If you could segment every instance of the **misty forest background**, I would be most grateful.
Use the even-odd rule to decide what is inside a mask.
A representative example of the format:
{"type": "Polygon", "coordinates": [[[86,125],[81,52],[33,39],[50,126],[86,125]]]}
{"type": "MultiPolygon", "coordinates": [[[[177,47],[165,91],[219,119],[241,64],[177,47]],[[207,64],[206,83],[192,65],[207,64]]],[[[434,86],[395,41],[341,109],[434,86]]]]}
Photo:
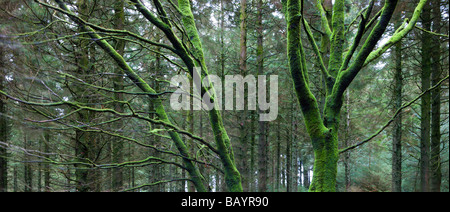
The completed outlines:
{"type": "MultiPolygon", "coordinates": [[[[287,55],[287,29],[282,0],[192,0],[190,6],[202,46],[204,58],[193,61],[219,77],[226,75],[279,75],[278,118],[273,122],[258,122],[259,111],[220,111],[219,117],[208,111],[175,111],[169,107],[169,98],[174,89],[169,87],[169,79],[176,74],[189,74],[189,61],[184,56],[198,59],[198,45],[189,23],[183,1],[160,0],[132,1],[91,0],[64,1],[0,0],[0,191],[14,192],[73,191],[182,191],[239,191],[236,182],[241,181],[243,191],[308,191],[313,177],[314,151],[293,86],[287,55]],[[215,131],[223,133],[225,128],[228,137],[217,138],[215,131]],[[148,8],[149,15],[140,6],[148,8]],[[226,155],[222,150],[228,148],[226,155]]],[[[399,42],[363,68],[344,94],[339,125],[339,149],[357,145],[338,155],[335,191],[449,191],[449,85],[448,80],[449,58],[449,0],[431,0],[425,5],[416,26],[399,42]],[[401,106],[410,102],[441,81],[440,85],[429,91],[393,117],[401,106]]],[[[322,16],[332,22],[332,0],[303,0],[302,14],[319,46],[325,66],[329,66],[330,48],[326,47],[325,31],[322,16]]],[[[344,1],[344,51],[348,51],[357,32],[361,18],[376,21],[385,1],[353,0],[344,1]],[[373,7],[368,17],[362,15],[373,1],[373,7]]],[[[302,36],[310,89],[322,109],[325,103],[326,84],[317,61],[317,54],[305,32],[302,36]]],[[[376,47],[383,45],[400,25],[414,13],[418,0],[399,1],[391,20],[376,47]]]]}

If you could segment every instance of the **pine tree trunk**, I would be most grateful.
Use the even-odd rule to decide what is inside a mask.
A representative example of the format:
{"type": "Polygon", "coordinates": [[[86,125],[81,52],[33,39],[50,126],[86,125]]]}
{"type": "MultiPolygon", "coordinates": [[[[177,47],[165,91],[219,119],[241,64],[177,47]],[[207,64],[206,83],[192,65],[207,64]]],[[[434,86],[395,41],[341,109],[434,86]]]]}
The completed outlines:
{"type": "MultiPolygon", "coordinates": [[[[402,136],[402,116],[400,113],[394,122],[392,148],[392,182],[391,186],[392,192],[401,192],[402,176],[401,167],[402,169],[402,146],[401,142],[402,136]]],[[[394,93],[393,91],[394,112],[398,110],[402,105],[402,90],[403,86],[402,67],[402,45],[401,41],[395,45],[394,52],[395,63],[394,76],[394,93]]],[[[397,29],[400,24],[395,24],[397,29]]],[[[397,19],[399,23],[400,23],[400,19],[397,19]]]]}
{"type": "MultiPolygon", "coordinates": [[[[8,167],[7,158],[7,152],[6,148],[7,147],[3,148],[4,145],[0,145],[0,192],[6,192],[8,183],[7,172],[7,165],[8,167]]],[[[6,99],[4,95],[0,95],[0,142],[7,143],[8,136],[7,119],[6,115],[7,111],[6,99]]],[[[0,46],[0,90],[4,90],[4,81],[6,64],[4,60],[5,50],[1,44],[0,46]]]]}
{"type": "MultiPolygon", "coordinates": [[[[75,130],[75,153],[78,164],[75,164],[76,190],[80,192],[86,192],[94,190],[95,180],[93,170],[89,169],[89,160],[94,152],[95,141],[95,134],[90,132],[86,132],[87,128],[88,127],[84,126],[75,130]],[[91,178],[94,181],[90,181],[91,178]]],[[[78,50],[75,52],[77,68],[78,66],[77,74],[82,79],[91,84],[92,80],[90,76],[88,78],[88,74],[91,70],[89,59],[89,41],[87,35],[81,35],[78,41],[78,50]]],[[[73,95],[75,100],[82,103],[89,103],[93,98],[89,95],[93,94],[83,86],[78,84],[73,84],[73,88],[70,88],[74,91],[73,95]]],[[[81,111],[77,113],[78,115],[78,120],[85,125],[89,125],[90,121],[94,119],[94,112],[90,111],[81,111]]],[[[87,0],[83,0],[81,1],[77,1],[77,5],[80,15],[84,20],[88,20],[87,14],[89,10],[88,5],[89,5],[87,0]]],[[[84,32],[83,28],[79,27],[80,32],[84,32]]]]}
{"type": "MultiPolygon", "coordinates": [[[[348,89],[346,92],[346,110],[345,114],[346,116],[345,129],[344,146],[349,146],[350,136],[350,93],[348,89]]],[[[347,191],[348,192],[351,185],[351,184],[350,175],[351,177],[350,169],[349,164],[350,166],[350,152],[345,152],[344,155],[344,171],[345,191],[347,191]]]]}
{"type": "MultiPolygon", "coordinates": [[[[124,1],[116,1],[114,4],[114,20],[115,28],[120,30],[124,29],[125,22],[124,1]]],[[[119,139],[114,139],[112,143],[112,163],[119,163],[123,162],[123,141],[119,139]]],[[[123,168],[114,168],[112,171],[112,191],[120,191],[123,187],[124,182],[123,179],[123,168]]],[[[122,71],[118,67],[116,71],[117,75],[114,79],[114,90],[118,91],[120,90],[124,90],[124,85],[122,71]]],[[[119,54],[123,57],[125,49],[125,41],[120,39],[115,41],[115,48],[119,54]]],[[[114,105],[114,110],[123,114],[124,110],[124,104],[117,102],[114,105]]],[[[116,101],[124,101],[124,97],[123,93],[115,93],[114,96],[116,101]]],[[[123,121],[119,119],[116,123],[116,129],[122,129],[123,125],[123,121]]]]}
{"type": "MultiPolygon", "coordinates": [[[[25,181],[24,187],[24,191],[27,192],[32,192],[33,190],[33,170],[31,166],[31,163],[27,163],[27,162],[24,165],[24,183],[25,181]]],[[[31,149],[31,140],[30,142],[27,136],[27,133],[24,133],[23,135],[24,149],[31,149]]],[[[24,152],[24,161],[30,161],[31,160],[31,156],[29,156],[27,152],[24,152]]],[[[23,128],[23,132],[27,132],[24,126],[23,128]]]]}
{"type": "MultiPolygon", "coordinates": [[[[249,177],[248,156],[247,152],[248,148],[248,137],[249,137],[247,121],[248,117],[248,107],[247,109],[248,102],[244,100],[244,109],[241,114],[238,118],[240,129],[240,137],[239,150],[237,160],[239,165],[238,169],[241,174],[242,183],[243,191],[249,191],[249,177]]],[[[240,19],[240,46],[239,63],[240,75],[245,77],[247,74],[247,12],[246,14],[247,6],[247,0],[241,0],[240,19]]],[[[245,90],[244,93],[248,93],[245,90]]]]}
{"type": "Polygon", "coordinates": [[[251,116],[250,131],[251,132],[250,143],[250,163],[249,176],[250,190],[251,192],[255,192],[256,190],[256,178],[254,175],[255,171],[255,167],[256,161],[255,162],[256,135],[257,133],[256,128],[257,118],[256,111],[252,111],[250,112],[251,116]]]}
{"type": "MultiPolygon", "coordinates": [[[[50,182],[51,178],[50,177],[51,170],[50,168],[50,164],[45,164],[44,167],[45,172],[44,173],[44,182],[45,192],[49,192],[51,191],[50,182]]],[[[50,132],[49,130],[45,130],[44,133],[44,143],[45,141],[44,148],[44,152],[49,153],[50,153],[50,132]]],[[[51,157],[50,155],[49,157],[51,157]]]]}
{"type": "Polygon", "coordinates": [[[275,181],[276,179],[275,188],[278,193],[280,190],[280,184],[281,178],[280,180],[281,170],[281,152],[280,154],[281,148],[281,137],[280,133],[281,129],[280,125],[281,121],[279,118],[277,121],[277,136],[276,153],[276,157],[275,155],[276,161],[276,174],[275,181]]]}
{"type": "MultiPolygon", "coordinates": [[[[267,161],[268,163],[267,154],[267,122],[263,121],[259,121],[259,141],[258,145],[259,149],[259,168],[258,191],[261,192],[265,192],[267,189],[267,161]]],[[[262,0],[258,0],[257,5],[257,35],[258,33],[257,40],[257,65],[258,75],[263,74],[264,55],[263,54],[263,33],[262,18],[263,2],[262,0]]]]}
{"type": "Polygon", "coordinates": [[[303,172],[302,170],[303,176],[303,187],[309,190],[310,185],[309,174],[309,165],[307,160],[309,159],[307,158],[304,154],[302,158],[302,162],[303,172]]]}
{"type": "MultiPolygon", "coordinates": [[[[429,192],[429,182],[430,174],[429,170],[430,158],[430,122],[431,100],[431,95],[427,93],[421,98],[421,130],[420,153],[420,188],[422,192],[429,192]]],[[[428,33],[422,33],[422,59],[421,64],[422,68],[421,73],[421,88],[423,92],[430,88],[431,80],[431,48],[432,44],[431,35],[428,33]]],[[[430,31],[431,27],[431,9],[430,2],[427,2],[424,8],[422,15],[422,23],[424,29],[430,31]]]]}
{"type": "MultiPolygon", "coordinates": [[[[441,139],[440,124],[441,106],[440,95],[441,91],[439,87],[431,92],[431,144],[430,167],[430,173],[431,171],[430,180],[430,191],[435,192],[440,192],[441,183],[442,179],[441,166],[441,159],[440,155],[441,149],[441,139]]],[[[432,59],[432,80],[432,84],[435,85],[441,80],[441,55],[440,40],[438,36],[433,36],[432,59]]],[[[440,1],[431,1],[433,12],[433,32],[440,33],[441,29],[441,18],[440,1]]]]}

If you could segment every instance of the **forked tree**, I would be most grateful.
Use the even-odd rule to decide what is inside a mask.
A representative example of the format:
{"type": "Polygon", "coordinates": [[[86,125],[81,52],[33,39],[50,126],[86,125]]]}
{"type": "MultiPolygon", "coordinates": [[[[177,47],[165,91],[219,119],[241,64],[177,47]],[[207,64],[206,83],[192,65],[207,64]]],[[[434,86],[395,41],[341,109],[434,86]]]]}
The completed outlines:
{"type": "Polygon", "coordinates": [[[346,50],[346,27],[344,23],[345,15],[345,0],[335,0],[333,4],[331,0],[317,0],[316,5],[321,17],[322,46],[318,46],[309,25],[303,15],[303,0],[283,0],[285,16],[287,23],[287,38],[288,42],[287,49],[289,67],[298,101],[300,105],[306,127],[313,146],[315,159],[314,164],[313,178],[309,190],[318,192],[327,191],[335,191],[337,171],[337,165],[340,153],[355,147],[354,146],[339,150],[338,143],[338,135],[340,114],[343,103],[344,93],[363,67],[376,59],[413,29],[421,13],[422,9],[427,2],[426,0],[421,0],[418,4],[411,19],[405,19],[403,23],[386,43],[376,48],[385,31],[388,26],[397,4],[398,0],[386,0],[380,12],[370,18],[376,1],[371,0],[367,8],[361,11],[358,18],[360,19],[356,34],[348,45],[348,50],[346,50]],[[317,61],[316,67],[320,68],[322,77],[325,81],[326,98],[322,114],[317,100],[310,89],[305,53],[301,38],[302,31],[306,32],[309,41],[314,50],[317,61]],[[329,62],[327,67],[324,63],[321,50],[328,49],[324,45],[329,45],[329,62]],[[364,33],[369,33],[366,39],[364,33]]]}

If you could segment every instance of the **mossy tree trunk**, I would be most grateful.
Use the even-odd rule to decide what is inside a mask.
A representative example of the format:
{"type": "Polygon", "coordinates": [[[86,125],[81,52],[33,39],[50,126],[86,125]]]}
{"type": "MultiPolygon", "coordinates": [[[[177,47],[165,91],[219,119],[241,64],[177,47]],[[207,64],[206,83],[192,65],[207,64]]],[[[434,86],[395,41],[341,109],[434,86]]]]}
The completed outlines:
{"type": "Polygon", "coordinates": [[[326,15],[330,5],[322,5],[323,1],[318,0],[316,4],[322,18],[322,31],[330,40],[330,56],[328,67],[324,65],[322,56],[312,35],[307,22],[302,16],[303,0],[284,0],[283,5],[287,23],[287,35],[288,43],[287,50],[289,67],[297,98],[299,102],[307,130],[312,142],[315,157],[313,177],[309,191],[335,191],[338,159],[339,159],[338,136],[340,112],[343,104],[343,95],[348,87],[366,63],[373,61],[408,33],[416,23],[426,0],[420,1],[410,22],[406,27],[399,28],[387,43],[375,50],[375,46],[382,36],[391,18],[397,4],[397,0],[386,0],[381,15],[365,41],[363,40],[369,18],[375,1],[370,2],[368,7],[361,17],[357,32],[347,52],[344,51],[344,28],[344,0],[336,0],[333,5],[331,23],[326,15]],[[310,90],[307,66],[301,38],[301,28],[302,24],[306,32],[308,39],[316,54],[318,65],[321,69],[322,77],[325,81],[326,95],[323,116],[320,112],[318,102],[310,90]],[[356,55],[355,53],[360,43],[363,43],[356,55]]]}
{"type": "MultiPolygon", "coordinates": [[[[222,117],[219,111],[214,108],[209,111],[209,117],[217,147],[217,151],[223,165],[225,174],[225,181],[230,192],[242,191],[241,176],[236,166],[234,154],[228,134],[223,125],[222,117]]],[[[178,7],[180,8],[180,12],[182,16],[182,21],[187,34],[193,46],[188,50],[181,51],[180,47],[180,56],[183,60],[188,68],[190,75],[193,76],[194,67],[198,67],[202,69],[200,75],[202,79],[209,76],[205,61],[202,45],[191,9],[190,1],[186,0],[178,0],[178,7]],[[192,54],[192,57],[188,56],[192,54]]],[[[215,92],[213,88],[209,90],[212,94],[210,103],[214,101],[215,92]]],[[[171,39],[172,44],[175,46],[181,46],[181,44],[177,44],[176,40],[171,39]]],[[[207,91],[206,87],[202,86],[201,91],[202,95],[207,91]]]]}

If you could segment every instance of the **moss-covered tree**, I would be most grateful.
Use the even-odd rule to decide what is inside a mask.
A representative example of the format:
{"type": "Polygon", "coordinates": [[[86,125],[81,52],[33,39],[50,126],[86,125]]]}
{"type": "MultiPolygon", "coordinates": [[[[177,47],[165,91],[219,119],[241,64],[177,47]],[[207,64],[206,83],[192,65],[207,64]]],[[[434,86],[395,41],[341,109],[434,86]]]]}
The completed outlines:
{"type": "Polygon", "coordinates": [[[369,26],[374,1],[370,1],[369,5],[361,15],[357,33],[349,45],[348,51],[344,51],[345,41],[344,35],[345,28],[344,21],[345,15],[344,0],[337,0],[333,3],[331,24],[325,16],[325,9],[322,1],[318,0],[316,4],[321,12],[322,22],[322,30],[330,39],[330,57],[328,67],[325,67],[321,54],[310,31],[308,23],[303,17],[303,0],[283,0],[287,26],[287,35],[288,43],[287,50],[289,67],[297,98],[299,102],[307,130],[312,142],[315,156],[313,178],[309,191],[334,191],[336,185],[337,163],[339,158],[338,139],[340,113],[343,103],[343,94],[364,66],[378,57],[408,33],[414,26],[426,1],[424,0],[419,2],[411,20],[405,22],[385,44],[375,49],[389,23],[397,4],[397,0],[386,0],[380,16],[374,27],[370,31],[369,26]],[[318,65],[326,82],[326,96],[323,114],[321,115],[317,99],[310,90],[308,71],[306,64],[306,57],[301,38],[302,25],[304,27],[309,41],[313,47],[316,54],[318,65]],[[369,32],[367,38],[363,41],[365,31],[369,32]],[[362,41],[360,49],[356,51],[362,41]]]}
{"type": "MultiPolygon", "coordinates": [[[[193,76],[197,66],[200,71],[199,75],[203,78],[208,77],[208,71],[205,62],[202,46],[189,0],[178,0],[177,12],[180,14],[183,26],[183,32],[189,40],[180,39],[175,31],[171,22],[168,18],[165,10],[160,1],[154,1],[158,16],[151,11],[139,0],[133,0],[131,1],[139,12],[151,23],[161,30],[169,41],[172,46],[154,42],[147,41],[154,45],[163,47],[171,51],[181,58],[185,65],[189,74],[193,76]]],[[[149,93],[149,97],[154,102],[156,114],[161,121],[165,123],[171,124],[160,98],[150,94],[156,94],[155,90],[137,74],[117,51],[117,50],[101,37],[97,31],[122,33],[125,31],[107,29],[92,24],[70,11],[68,7],[62,1],[56,0],[61,9],[52,6],[41,2],[40,4],[68,15],[71,20],[78,24],[83,31],[89,32],[88,34],[116,63],[131,80],[144,92],[149,93]]],[[[228,135],[223,125],[222,118],[219,111],[214,108],[208,112],[217,148],[212,150],[216,152],[220,158],[224,169],[226,183],[229,191],[242,191],[241,179],[240,174],[236,167],[233,152],[228,135]]],[[[204,180],[191,158],[192,157],[185,143],[177,132],[170,131],[169,134],[183,158],[184,163],[192,181],[198,191],[207,191],[203,181],[204,180]]],[[[206,87],[202,86],[201,90],[203,95],[209,89],[211,102],[214,102],[214,90],[206,87]]]]}

